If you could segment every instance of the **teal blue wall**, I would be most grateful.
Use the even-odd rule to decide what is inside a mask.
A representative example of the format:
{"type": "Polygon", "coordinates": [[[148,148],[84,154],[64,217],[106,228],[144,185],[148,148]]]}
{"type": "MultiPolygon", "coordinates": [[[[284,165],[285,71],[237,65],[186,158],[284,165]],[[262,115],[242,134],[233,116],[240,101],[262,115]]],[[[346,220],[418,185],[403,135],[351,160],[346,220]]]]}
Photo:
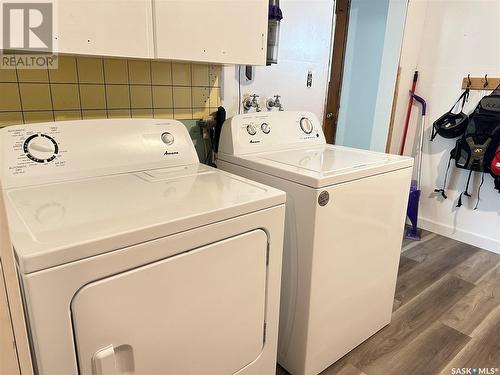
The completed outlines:
{"type": "Polygon", "coordinates": [[[350,14],[344,71],[336,143],[342,145],[379,151],[384,151],[389,124],[395,83],[401,47],[406,11],[406,0],[352,0],[350,14]]]}

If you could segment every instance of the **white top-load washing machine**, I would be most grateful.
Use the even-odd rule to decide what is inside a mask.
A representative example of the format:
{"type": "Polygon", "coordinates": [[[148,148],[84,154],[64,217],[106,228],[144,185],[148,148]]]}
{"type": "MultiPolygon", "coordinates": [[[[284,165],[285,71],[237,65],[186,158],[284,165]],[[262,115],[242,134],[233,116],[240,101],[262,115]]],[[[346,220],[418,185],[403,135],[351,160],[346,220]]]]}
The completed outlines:
{"type": "Polygon", "coordinates": [[[239,115],[227,120],[222,129],[217,165],[222,169],[283,190],[287,193],[278,362],[292,374],[317,374],[390,322],[413,160],[408,158],[326,144],[320,123],[311,112],[270,112],[239,115]]]}
{"type": "Polygon", "coordinates": [[[34,363],[38,375],[102,374],[275,374],[285,193],[275,189],[199,164],[194,147],[184,126],[177,121],[122,119],[46,123],[8,127],[1,131],[1,181],[23,294],[34,363]]]}

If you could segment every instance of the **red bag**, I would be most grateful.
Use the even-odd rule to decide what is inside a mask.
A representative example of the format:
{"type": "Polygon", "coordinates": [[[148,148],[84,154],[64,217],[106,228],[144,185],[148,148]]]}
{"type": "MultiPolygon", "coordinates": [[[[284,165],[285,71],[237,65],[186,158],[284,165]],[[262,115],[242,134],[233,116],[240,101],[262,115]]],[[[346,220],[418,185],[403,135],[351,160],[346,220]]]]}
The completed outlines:
{"type": "Polygon", "coordinates": [[[490,169],[493,175],[500,177],[500,145],[499,145],[492,160],[491,164],[490,169]]]}
{"type": "Polygon", "coordinates": [[[499,192],[500,194],[500,145],[499,145],[496,150],[492,160],[491,162],[490,169],[492,175],[494,179],[495,187],[499,192]]]}

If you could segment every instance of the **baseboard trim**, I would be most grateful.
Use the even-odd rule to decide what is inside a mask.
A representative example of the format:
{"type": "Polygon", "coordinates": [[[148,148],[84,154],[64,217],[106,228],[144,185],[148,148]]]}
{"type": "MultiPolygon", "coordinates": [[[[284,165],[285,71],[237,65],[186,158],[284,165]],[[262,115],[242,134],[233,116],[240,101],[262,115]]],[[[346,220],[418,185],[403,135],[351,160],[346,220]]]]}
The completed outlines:
{"type": "Polygon", "coordinates": [[[495,253],[500,254],[500,240],[496,240],[491,238],[478,235],[474,233],[462,230],[456,229],[450,226],[427,219],[419,217],[418,222],[418,226],[423,229],[436,233],[440,235],[466,243],[495,253]]]}

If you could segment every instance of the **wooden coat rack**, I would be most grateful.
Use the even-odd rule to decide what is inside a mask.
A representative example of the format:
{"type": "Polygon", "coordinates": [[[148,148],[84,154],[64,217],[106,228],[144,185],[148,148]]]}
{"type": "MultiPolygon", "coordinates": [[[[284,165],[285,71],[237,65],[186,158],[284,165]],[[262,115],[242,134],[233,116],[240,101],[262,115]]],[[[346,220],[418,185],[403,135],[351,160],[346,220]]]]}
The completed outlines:
{"type": "Polygon", "coordinates": [[[493,90],[500,85],[500,78],[495,78],[491,77],[491,78],[486,75],[483,77],[472,77],[468,76],[463,78],[462,85],[462,89],[468,88],[471,90],[493,90]]]}

